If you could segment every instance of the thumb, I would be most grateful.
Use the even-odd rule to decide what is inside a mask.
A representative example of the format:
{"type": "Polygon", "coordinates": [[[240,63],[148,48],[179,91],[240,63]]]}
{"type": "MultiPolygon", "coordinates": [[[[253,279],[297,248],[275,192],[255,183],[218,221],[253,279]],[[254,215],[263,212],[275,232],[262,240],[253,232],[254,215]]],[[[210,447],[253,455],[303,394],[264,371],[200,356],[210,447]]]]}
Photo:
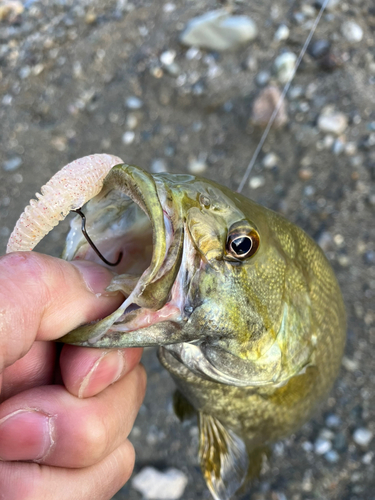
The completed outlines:
{"type": "Polygon", "coordinates": [[[123,301],[123,295],[101,295],[110,282],[113,275],[109,270],[95,263],[84,261],[67,262],[63,260],[33,252],[17,252],[0,257],[0,372],[25,354],[35,340],[55,340],[80,325],[104,317],[114,311],[123,301]]]}

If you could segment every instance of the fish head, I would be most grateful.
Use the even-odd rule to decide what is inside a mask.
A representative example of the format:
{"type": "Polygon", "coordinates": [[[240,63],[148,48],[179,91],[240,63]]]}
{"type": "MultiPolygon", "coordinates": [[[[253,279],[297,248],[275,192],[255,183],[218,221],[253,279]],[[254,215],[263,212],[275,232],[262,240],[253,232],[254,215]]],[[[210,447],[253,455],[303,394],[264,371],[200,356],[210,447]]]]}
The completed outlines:
{"type": "MultiPolygon", "coordinates": [[[[64,342],[97,347],[130,347],[158,345],[200,377],[231,385],[247,386],[252,385],[282,384],[308,364],[311,351],[311,339],[304,338],[310,330],[309,303],[306,280],[293,261],[289,247],[293,247],[292,226],[272,212],[212,181],[188,175],[166,174],[151,175],[139,167],[122,165],[112,169],[105,180],[102,191],[84,207],[89,235],[105,255],[114,259],[122,252],[122,260],[115,270],[117,274],[106,291],[111,292],[121,291],[125,297],[123,304],[111,315],[93,324],[81,326],[63,338],[64,342]],[[292,271],[297,289],[289,290],[288,276],[292,271]]],[[[79,219],[74,219],[63,257],[69,260],[78,259],[97,260],[96,255],[81,234],[79,219]]]]}

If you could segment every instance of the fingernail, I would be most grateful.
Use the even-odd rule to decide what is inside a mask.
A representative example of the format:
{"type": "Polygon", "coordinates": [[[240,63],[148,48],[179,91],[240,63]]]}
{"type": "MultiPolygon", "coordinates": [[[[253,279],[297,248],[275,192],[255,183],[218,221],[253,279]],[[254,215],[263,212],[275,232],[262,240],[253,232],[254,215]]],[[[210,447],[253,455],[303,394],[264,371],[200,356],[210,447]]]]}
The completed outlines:
{"type": "Polygon", "coordinates": [[[81,383],[78,393],[79,398],[89,397],[100,392],[120,378],[121,374],[123,373],[125,364],[122,352],[117,350],[103,352],[101,355],[96,361],[81,383]]]}
{"type": "Polygon", "coordinates": [[[77,260],[71,262],[79,271],[82,276],[89,291],[97,295],[103,293],[113,277],[113,273],[104,267],[92,262],[88,261],[81,260],[77,260]]]}
{"type": "Polygon", "coordinates": [[[49,416],[36,410],[18,410],[10,414],[0,420],[0,459],[5,461],[26,460],[39,461],[47,456],[53,445],[53,430],[52,417],[49,416]]]}

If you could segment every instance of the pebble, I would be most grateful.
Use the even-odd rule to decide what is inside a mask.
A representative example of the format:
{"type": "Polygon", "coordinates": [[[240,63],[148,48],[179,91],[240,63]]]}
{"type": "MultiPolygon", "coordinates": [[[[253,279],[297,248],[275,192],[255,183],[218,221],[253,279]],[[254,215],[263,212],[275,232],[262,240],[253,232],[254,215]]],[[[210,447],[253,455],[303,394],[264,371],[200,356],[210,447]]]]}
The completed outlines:
{"type": "Polygon", "coordinates": [[[161,472],[152,467],[144,467],[132,480],[132,487],[141,493],[144,499],[153,500],[177,500],[182,496],[188,480],[186,475],[178,469],[172,468],[169,469],[164,472],[161,472]]]}
{"type": "Polygon", "coordinates": [[[361,41],[363,37],[363,31],[361,27],[356,23],[353,21],[345,21],[341,26],[341,32],[344,37],[345,37],[347,41],[351,42],[356,43],[361,41]]]}
{"type": "Polygon", "coordinates": [[[332,445],[331,441],[321,438],[319,438],[315,441],[314,446],[314,450],[317,455],[323,455],[330,451],[332,447],[332,445]]]}
{"type": "Polygon", "coordinates": [[[153,160],[152,161],[150,169],[152,173],[164,173],[168,171],[166,162],[162,159],[158,158],[153,160]]]}
{"type": "Polygon", "coordinates": [[[189,161],[188,166],[188,170],[191,174],[196,175],[200,175],[204,173],[207,169],[207,165],[205,161],[205,160],[198,158],[191,158],[189,161]]]}
{"type": "Polygon", "coordinates": [[[327,426],[332,428],[336,428],[340,427],[341,423],[342,423],[341,418],[334,414],[331,414],[327,416],[326,421],[325,421],[327,426]]]}
{"type": "Polygon", "coordinates": [[[129,145],[130,144],[134,141],[135,135],[134,131],[126,131],[123,135],[122,137],[122,141],[125,145],[129,145]]]}
{"type": "Polygon", "coordinates": [[[130,113],[127,117],[126,122],[127,127],[131,130],[135,129],[138,125],[139,120],[138,119],[137,115],[135,114],[130,113]]]}
{"type": "Polygon", "coordinates": [[[286,84],[290,80],[291,80],[294,74],[295,64],[297,60],[296,54],[289,52],[285,52],[280,55],[275,59],[274,66],[275,73],[278,80],[281,84],[286,84]]]}
{"type": "MultiPolygon", "coordinates": [[[[265,128],[280,98],[281,94],[280,90],[275,86],[268,86],[262,90],[254,102],[250,119],[253,124],[265,128]]],[[[280,128],[287,123],[288,119],[286,107],[286,101],[284,100],[273,124],[273,128],[280,128]]]]}
{"type": "Polygon", "coordinates": [[[339,456],[338,452],[334,450],[330,450],[324,455],[326,460],[331,463],[337,463],[339,460],[339,456]]]}
{"type": "Polygon", "coordinates": [[[132,109],[134,110],[139,109],[143,106],[143,101],[139,98],[135,96],[131,96],[127,98],[125,102],[127,108],[132,109]]]}
{"type": "Polygon", "coordinates": [[[319,59],[327,55],[330,50],[331,45],[329,41],[324,39],[320,39],[315,41],[314,41],[309,49],[309,52],[314,59],[319,59]]]}
{"type": "Polygon", "coordinates": [[[362,458],[362,463],[366,465],[369,465],[371,463],[374,456],[374,453],[372,452],[367,452],[362,458]]]}
{"type": "Polygon", "coordinates": [[[270,169],[274,168],[278,163],[279,161],[279,157],[274,153],[268,153],[263,159],[262,163],[265,168],[270,169]]]}
{"type": "Polygon", "coordinates": [[[370,443],[373,437],[373,433],[368,429],[364,428],[358,428],[354,431],[353,436],[353,438],[354,442],[360,446],[365,447],[367,447],[370,443]]]}
{"type": "Polygon", "coordinates": [[[345,149],[346,143],[345,137],[338,137],[334,142],[332,149],[333,154],[337,155],[337,156],[343,153],[345,149]]]}
{"type": "Polygon", "coordinates": [[[290,32],[289,28],[285,24],[281,24],[278,28],[274,36],[274,39],[277,41],[281,41],[286,40],[289,38],[290,32]]]}
{"type": "Polygon", "coordinates": [[[339,452],[342,452],[346,450],[347,448],[347,441],[345,436],[343,433],[339,433],[337,434],[336,434],[334,439],[333,441],[333,445],[335,449],[339,452]]]}
{"type": "Polygon", "coordinates": [[[169,66],[174,63],[174,62],[176,55],[176,51],[172,50],[167,50],[160,55],[160,59],[161,63],[165,65],[165,66],[169,66]]]}
{"type": "Polygon", "coordinates": [[[327,133],[332,133],[336,135],[340,135],[344,132],[348,125],[348,120],[347,116],[343,113],[335,111],[328,107],[319,115],[317,124],[320,131],[327,133]]]}
{"type": "Polygon", "coordinates": [[[304,181],[306,181],[310,180],[313,176],[313,171],[311,170],[312,169],[307,167],[305,168],[300,168],[298,174],[300,179],[304,181]]]}
{"type": "Polygon", "coordinates": [[[309,441],[304,441],[301,445],[305,452],[312,452],[314,448],[314,445],[309,441]]]}
{"type": "Polygon", "coordinates": [[[349,359],[348,357],[344,356],[342,360],[342,364],[347,371],[353,372],[359,369],[359,365],[358,361],[353,359],[349,359]]]}
{"type": "Polygon", "coordinates": [[[209,49],[219,51],[232,50],[238,48],[239,46],[256,38],[258,31],[255,22],[250,18],[246,16],[232,16],[224,9],[217,9],[219,10],[210,11],[189,21],[180,37],[180,41],[185,45],[209,49]]]}
{"type": "Polygon", "coordinates": [[[262,87],[266,86],[269,82],[271,77],[271,74],[267,71],[261,71],[257,74],[256,78],[256,82],[258,86],[262,87]]]}
{"type": "Polygon", "coordinates": [[[257,189],[260,187],[264,186],[266,182],[264,177],[262,176],[255,176],[251,178],[249,182],[249,187],[252,189],[257,189]]]}
{"type": "MultiPolygon", "coordinates": [[[[331,0],[327,3],[326,10],[333,10],[340,4],[341,0],[331,0]]],[[[315,0],[315,6],[320,9],[323,5],[325,1],[326,0],[315,0]]]]}
{"type": "Polygon", "coordinates": [[[9,172],[14,171],[22,165],[22,161],[21,157],[17,156],[15,156],[11,158],[3,163],[3,170],[9,172]]]}
{"type": "Polygon", "coordinates": [[[23,3],[19,1],[13,0],[3,0],[0,5],[0,21],[7,21],[13,23],[17,18],[17,17],[23,13],[24,9],[23,3]]]}

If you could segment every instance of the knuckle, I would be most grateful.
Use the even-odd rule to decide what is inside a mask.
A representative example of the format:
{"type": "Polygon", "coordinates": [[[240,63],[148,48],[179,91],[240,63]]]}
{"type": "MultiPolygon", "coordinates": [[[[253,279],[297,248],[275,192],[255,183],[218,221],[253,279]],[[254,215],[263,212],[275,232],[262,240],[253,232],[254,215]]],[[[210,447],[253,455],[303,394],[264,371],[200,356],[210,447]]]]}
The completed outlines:
{"type": "Polygon", "coordinates": [[[80,463],[87,463],[88,459],[91,463],[95,463],[102,459],[108,452],[110,445],[109,433],[106,424],[101,417],[92,415],[86,419],[86,420],[79,438],[79,448],[81,452],[76,455],[76,460],[80,463]]]}

